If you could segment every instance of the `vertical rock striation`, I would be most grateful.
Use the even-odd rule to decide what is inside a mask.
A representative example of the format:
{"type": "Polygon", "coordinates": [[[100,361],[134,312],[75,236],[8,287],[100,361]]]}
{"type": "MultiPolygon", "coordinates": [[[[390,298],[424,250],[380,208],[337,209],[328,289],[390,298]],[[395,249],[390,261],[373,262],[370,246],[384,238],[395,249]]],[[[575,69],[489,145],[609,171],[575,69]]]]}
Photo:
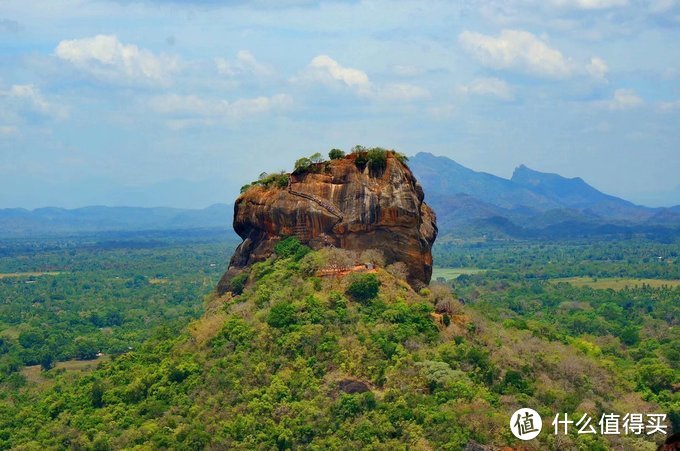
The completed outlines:
{"type": "Polygon", "coordinates": [[[229,291],[229,280],[252,263],[266,259],[273,253],[273,246],[284,236],[295,236],[303,243],[315,249],[330,246],[351,250],[377,249],[383,252],[387,263],[402,262],[408,267],[408,282],[415,287],[429,283],[432,271],[432,259],[431,248],[437,234],[435,214],[425,202],[423,190],[408,167],[392,152],[387,152],[384,164],[379,169],[358,162],[355,154],[327,162],[315,164],[303,172],[290,174],[288,187],[251,187],[235,201],[233,228],[243,240],[232,257],[229,268],[218,285],[218,293],[229,291]]]}

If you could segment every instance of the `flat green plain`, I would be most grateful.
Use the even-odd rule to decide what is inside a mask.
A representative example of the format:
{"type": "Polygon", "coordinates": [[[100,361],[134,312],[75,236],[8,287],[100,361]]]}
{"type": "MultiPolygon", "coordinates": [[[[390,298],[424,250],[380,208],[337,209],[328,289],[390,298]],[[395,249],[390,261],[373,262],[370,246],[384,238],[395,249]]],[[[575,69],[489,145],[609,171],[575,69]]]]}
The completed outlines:
{"type": "Polygon", "coordinates": [[[473,268],[455,268],[435,267],[433,269],[432,280],[436,280],[441,277],[447,280],[452,280],[457,278],[462,275],[476,274],[482,272],[486,271],[485,269],[473,268]]]}
{"type": "Polygon", "coordinates": [[[671,287],[675,287],[680,286],[680,280],[657,279],[643,278],[603,278],[581,277],[571,277],[567,278],[559,278],[550,280],[553,283],[565,282],[580,287],[587,286],[596,289],[606,289],[621,290],[627,288],[641,287],[644,284],[656,288],[660,288],[664,286],[671,287]]]}

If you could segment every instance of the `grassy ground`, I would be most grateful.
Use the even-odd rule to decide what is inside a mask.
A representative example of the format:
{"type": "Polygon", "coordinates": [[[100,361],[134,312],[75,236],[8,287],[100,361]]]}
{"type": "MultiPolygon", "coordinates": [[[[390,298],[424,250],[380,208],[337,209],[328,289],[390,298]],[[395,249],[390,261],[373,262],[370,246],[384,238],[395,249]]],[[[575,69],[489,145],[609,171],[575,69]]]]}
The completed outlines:
{"type": "Polygon", "coordinates": [[[53,272],[31,272],[9,273],[0,273],[0,279],[6,278],[23,277],[34,277],[48,275],[57,275],[61,272],[51,271],[53,272]]]}
{"type": "Polygon", "coordinates": [[[442,277],[447,280],[455,279],[464,274],[474,274],[479,273],[485,271],[484,269],[472,268],[451,268],[435,267],[433,269],[432,280],[437,280],[437,278],[442,277]]]}
{"type": "Polygon", "coordinates": [[[588,286],[595,289],[607,289],[620,290],[627,287],[631,288],[645,284],[657,288],[664,286],[675,287],[680,286],[680,280],[648,279],[622,278],[602,278],[580,277],[573,277],[569,278],[562,278],[554,279],[550,282],[556,283],[561,282],[566,282],[578,286],[588,286]]]}
{"type": "MultiPolygon", "coordinates": [[[[93,371],[102,362],[110,360],[109,355],[104,355],[94,360],[72,360],[61,362],[57,362],[51,371],[57,371],[76,372],[83,373],[93,371]]],[[[50,381],[46,378],[45,378],[40,366],[40,365],[25,366],[20,372],[26,377],[27,382],[31,385],[37,385],[42,386],[50,381]]]]}

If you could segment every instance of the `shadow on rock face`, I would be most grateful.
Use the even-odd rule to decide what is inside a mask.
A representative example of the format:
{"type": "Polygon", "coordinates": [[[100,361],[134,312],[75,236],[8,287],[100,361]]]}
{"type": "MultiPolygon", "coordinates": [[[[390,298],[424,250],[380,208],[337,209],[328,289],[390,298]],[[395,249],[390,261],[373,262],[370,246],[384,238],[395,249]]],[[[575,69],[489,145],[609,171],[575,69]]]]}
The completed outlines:
{"type": "Polygon", "coordinates": [[[230,279],[239,274],[239,270],[269,257],[273,252],[274,245],[283,237],[294,236],[301,242],[313,248],[332,247],[360,251],[375,248],[383,253],[387,263],[404,262],[408,269],[407,281],[416,288],[429,284],[432,271],[432,259],[431,248],[437,234],[436,218],[434,212],[424,201],[424,192],[407,166],[389,150],[379,170],[372,170],[370,164],[357,164],[355,154],[327,162],[313,165],[305,171],[289,174],[287,186],[276,185],[268,187],[256,186],[247,190],[235,201],[234,229],[244,241],[237,249],[231,259],[229,269],[218,285],[219,294],[230,290],[230,279]]]}

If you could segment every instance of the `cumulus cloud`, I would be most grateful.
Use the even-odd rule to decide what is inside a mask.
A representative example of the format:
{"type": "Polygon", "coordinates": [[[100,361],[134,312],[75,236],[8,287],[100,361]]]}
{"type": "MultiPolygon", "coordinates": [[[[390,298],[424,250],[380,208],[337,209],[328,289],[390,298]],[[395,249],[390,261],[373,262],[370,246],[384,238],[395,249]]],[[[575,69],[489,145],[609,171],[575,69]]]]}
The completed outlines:
{"type": "Polygon", "coordinates": [[[470,94],[495,97],[504,100],[512,100],[514,97],[514,93],[511,87],[503,80],[493,77],[480,77],[468,84],[459,86],[460,91],[465,94],[470,94]]]}
{"type": "Polygon", "coordinates": [[[264,77],[272,75],[274,71],[270,67],[259,62],[252,53],[246,50],[242,50],[237,53],[235,62],[231,62],[224,58],[219,57],[214,59],[218,72],[222,75],[230,77],[234,77],[246,75],[249,76],[264,77]]]}
{"type": "Polygon", "coordinates": [[[365,72],[359,69],[343,66],[327,55],[317,55],[310,63],[306,70],[293,81],[308,83],[318,83],[331,87],[347,89],[361,97],[383,101],[410,101],[430,97],[428,89],[415,85],[406,83],[389,83],[379,84],[373,83],[365,72]]]}
{"type": "Polygon", "coordinates": [[[317,81],[328,84],[339,82],[347,87],[355,89],[361,92],[368,91],[371,85],[368,75],[364,72],[358,69],[341,66],[338,62],[326,55],[320,55],[313,58],[309,66],[307,74],[308,77],[317,81]]]}
{"type": "Polygon", "coordinates": [[[623,111],[633,109],[642,106],[644,102],[642,98],[632,89],[617,89],[614,93],[612,99],[598,102],[596,103],[600,106],[613,111],[623,111]]]}
{"type": "Polygon", "coordinates": [[[264,96],[248,99],[241,99],[231,102],[226,100],[205,98],[193,95],[185,95],[169,94],[153,97],[149,104],[153,111],[170,117],[176,120],[194,121],[205,125],[237,121],[252,116],[283,110],[289,107],[294,102],[288,94],[279,94],[269,97],[264,96]]]}
{"type": "Polygon", "coordinates": [[[589,64],[587,64],[585,68],[586,72],[594,78],[602,80],[606,80],[606,77],[609,70],[608,66],[604,60],[598,57],[592,57],[589,64]]]}
{"type": "Polygon", "coordinates": [[[13,85],[8,89],[0,92],[0,99],[4,105],[6,113],[13,112],[20,115],[29,115],[46,117],[50,117],[56,119],[64,119],[67,115],[67,111],[64,107],[48,102],[42,94],[38,87],[31,84],[20,85],[13,85]]]}
{"type": "Polygon", "coordinates": [[[179,62],[176,58],[163,55],[156,55],[146,49],[142,49],[133,44],[125,44],[119,41],[117,37],[112,35],[98,35],[93,37],[70,40],[62,40],[55,49],[55,53],[59,58],[69,62],[79,69],[103,81],[122,84],[133,83],[156,84],[167,85],[170,80],[170,75],[178,69],[179,62]]]}
{"type": "Polygon", "coordinates": [[[573,69],[571,64],[560,51],[552,48],[530,32],[519,30],[503,30],[498,37],[484,35],[480,33],[465,31],[459,35],[459,41],[463,48],[483,65],[496,69],[509,69],[552,78],[563,78],[571,75],[573,69]]]}

